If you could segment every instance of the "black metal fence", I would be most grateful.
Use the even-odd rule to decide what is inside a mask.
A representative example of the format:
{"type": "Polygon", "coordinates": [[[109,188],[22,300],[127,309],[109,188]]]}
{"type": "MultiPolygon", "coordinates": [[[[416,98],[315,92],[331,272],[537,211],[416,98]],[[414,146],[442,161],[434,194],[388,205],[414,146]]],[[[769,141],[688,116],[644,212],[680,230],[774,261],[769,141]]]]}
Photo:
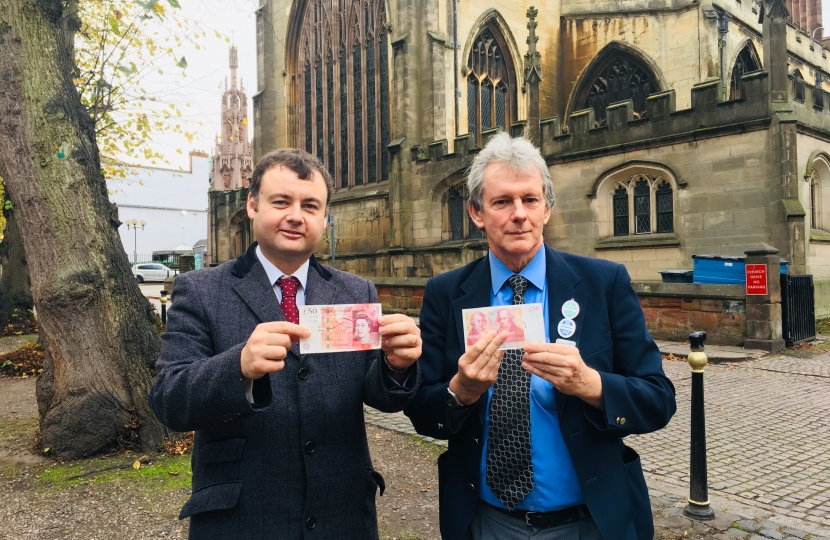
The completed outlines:
{"type": "Polygon", "coordinates": [[[795,275],[781,274],[782,311],[783,319],[782,323],[783,331],[783,337],[788,347],[799,342],[815,339],[816,333],[813,275],[795,275]]]}
{"type": "Polygon", "coordinates": [[[139,253],[127,252],[128,258],[131,264],[144,263],[159,263],[164,264],[172,268],[178,268],[178,263],[179,255],[172,254],[166,255],[155,255],[148,253],[139,253]]]}

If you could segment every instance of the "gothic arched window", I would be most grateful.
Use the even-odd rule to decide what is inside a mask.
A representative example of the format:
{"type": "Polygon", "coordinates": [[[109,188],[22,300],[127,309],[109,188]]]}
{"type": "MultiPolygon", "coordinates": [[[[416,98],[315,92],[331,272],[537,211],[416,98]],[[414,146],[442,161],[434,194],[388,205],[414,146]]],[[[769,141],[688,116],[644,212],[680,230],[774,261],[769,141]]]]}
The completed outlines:
{"type": "Polygon", "coordinates": [[[299,104],[301,109],[298,141],[309,151],[321,159],[334,177],[336,186],[341,188],[374,183],[388,178],[390,164],[387,149],[390,137],[388,45],[388,34],[384,0],[309,0],[299,40],[301,50],[298,71],[299,104]]]}
{"type": "Polygon", "coordinates": [[[662,176],[655,176],[644,174],[637,174],[616,183],[609,192],[605,192],[610,199],[611,205],[611,217],[613,221],[613,236],[627,236],[633,233],[637,235],[655,233],[674,233],[674,190],[669,180],[662,176]]]}
{"type": "Polygon", "coordinates": [[[799,69],[795,69],[790,75],[792,79],[793,87],[792,91],[794,100],[798,101],[802,103],[805,101],[805,81],[799,69]]]}
{"type": "Polygon", "coordinates": [[[641,118],[645,116],[648,95],[661,91],[657,78],[645,62],[629,52],[618,47],[613,47],[601,55],[582,85],[577,97],[575,110],[593,109],[596,127],[606,126],[606,109],[611,104],[632,99],[634,118],[641,118]]]}
{"type": "Polygon", "coordinates": [[[446,201],[447,211],[447,225],[446,229],[449,234],[449,240],[475,239],[484,237],[482,231],[474,224],[468,210],[469,200],[467,196],[465,187],[463,185],[448,189],[446,201]]]}
{"type": "Polygon", "coordinates": [[[625,187],[619,186],[615,191],[613,195],[613,204],[614,236],[625,236],[629,235],[629,199],[628,192],[625,187]]]}
{"type": "Polygon", "coordinates": [[[668,233],[673,232],[673,197],[671,185],[666,180],[659,184],[655,194],[656,210],[657,233],[668,233]]]}
{"type": "Polygon", "coordinates": [[[635,230],[635,234],[645,234],[651,232],[651,215],[650,192],[648,180],[642,179],[636,182],[634,189],[635,230]]]}
{"type": "Polygon", "coordinates": [[[516,121],[516,76],[513,62],[504,37],[492,19],[482,27],[473,41],[467,64],[468,73],[467,80],[468,132],[476,135],[476,140],[479,145],[481,132],[498,126],[505,130],[516,121]]]}
{"type": "Polygon", "coordinates": [[[742,97],[742,76],[747,73],[753,72],[761,69],[761,64],[753,46],[750,42],[747,42],[738,55],[732,70],[730,86],[730,100],[734,99],[738,99],[742,97]]]}

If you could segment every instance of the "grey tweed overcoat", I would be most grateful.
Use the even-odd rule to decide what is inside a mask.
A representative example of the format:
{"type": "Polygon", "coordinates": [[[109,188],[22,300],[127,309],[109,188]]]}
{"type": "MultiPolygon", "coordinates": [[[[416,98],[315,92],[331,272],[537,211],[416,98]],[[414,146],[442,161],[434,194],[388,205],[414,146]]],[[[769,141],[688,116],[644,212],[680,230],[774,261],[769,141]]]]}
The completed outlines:
{"type": "MultiPolygon", "coordinates": [[[[420,375],[417,363],[406,387],[393,385],[378,351],[330,354],[300,355],[296,342],[287,356],[284,369],[254,382],[254,404],[246,399],[239,355],[252,331],[261,322],[285,320],[262,265],[255,255],[255,243],[240,259],[178,276],[174,282],[173,297],[150,403],[160,420],[174,431],[196,431],[192,461],[192,493],[179,518],[190,518],[190,539],[378,539],[375,494],[385,488],[382,476],[372,468],[362,410],[365,403],[387,413],[401,410],[412,400],[420,375]]],[[[321,266],[312,256],[306,288],[306,305],[377,302],[377,295],[372,282],[348,273],[321,266]]]]}

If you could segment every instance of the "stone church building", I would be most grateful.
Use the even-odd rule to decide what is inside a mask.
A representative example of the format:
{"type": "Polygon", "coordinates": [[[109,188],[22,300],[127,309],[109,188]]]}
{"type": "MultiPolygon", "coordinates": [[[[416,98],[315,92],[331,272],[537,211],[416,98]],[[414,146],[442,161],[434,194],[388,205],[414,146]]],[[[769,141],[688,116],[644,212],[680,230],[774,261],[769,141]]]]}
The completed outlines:
{"type": "MultiPolygon", "coordinates": [[[[826,94],[830,63],[822,37],[820,0],[507,0],[264,0],[256,16],[258,79],[253,101],[254,159],[277,147],[301,147],[323,159],[336,181],[332,210],[336,224],[336,266],[375,280],[383,301],[393,309],[416,314],[425,279],[473,260],[486,252],[486,241],[468,218],[464,174],[479,148],[499,129],[528,136],[543,150],[556,188],[557,202],[545,232],[545,241],[556,249],[625,263],[634,282],[659,283],[661,269],[691,269],[695,254],[740,255],[761,241],[778,249],[793,273],[814,275],[818,313],[830,314],[830,100],[826,94]]],[[[221,262],[239,255],[251,239],[244,208],[246,188],[215,185],[210,195],[213,262],[221,262]]],[[[725,295],[710,326],[746,325],[744,309],[725,295]]],[[[329,261],[331,245],[326,238],[317,256],[329,261]]],[[[657,305],[680,311],[677,298],[657,305]]]]}

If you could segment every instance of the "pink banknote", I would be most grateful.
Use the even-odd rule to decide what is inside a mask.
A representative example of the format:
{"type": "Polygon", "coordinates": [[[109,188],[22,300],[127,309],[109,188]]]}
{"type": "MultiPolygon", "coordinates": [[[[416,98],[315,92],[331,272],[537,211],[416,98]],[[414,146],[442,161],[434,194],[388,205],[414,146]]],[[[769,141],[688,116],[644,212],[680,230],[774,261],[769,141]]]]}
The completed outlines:
{"type": "Polygon", "coordinates": [[[300,340],[300,354],[309,354],[368,350],[380,348],[380,336],[378,332],[378,320],[382,315],[382,304],[342,304],[340,305],[313,305],[300,307],[299,324],[310,329],[312,336],[300,340]]]}
{"type": "Polygon", "coordinates": [[[514,349],[523,348],[525,343],[546,342],[542,303],[530,304],[475,308],[462,310],[464,328],[465,350],[468,350],[488,332],[507,332],[507,338],[499,349],[514,349]]]}

